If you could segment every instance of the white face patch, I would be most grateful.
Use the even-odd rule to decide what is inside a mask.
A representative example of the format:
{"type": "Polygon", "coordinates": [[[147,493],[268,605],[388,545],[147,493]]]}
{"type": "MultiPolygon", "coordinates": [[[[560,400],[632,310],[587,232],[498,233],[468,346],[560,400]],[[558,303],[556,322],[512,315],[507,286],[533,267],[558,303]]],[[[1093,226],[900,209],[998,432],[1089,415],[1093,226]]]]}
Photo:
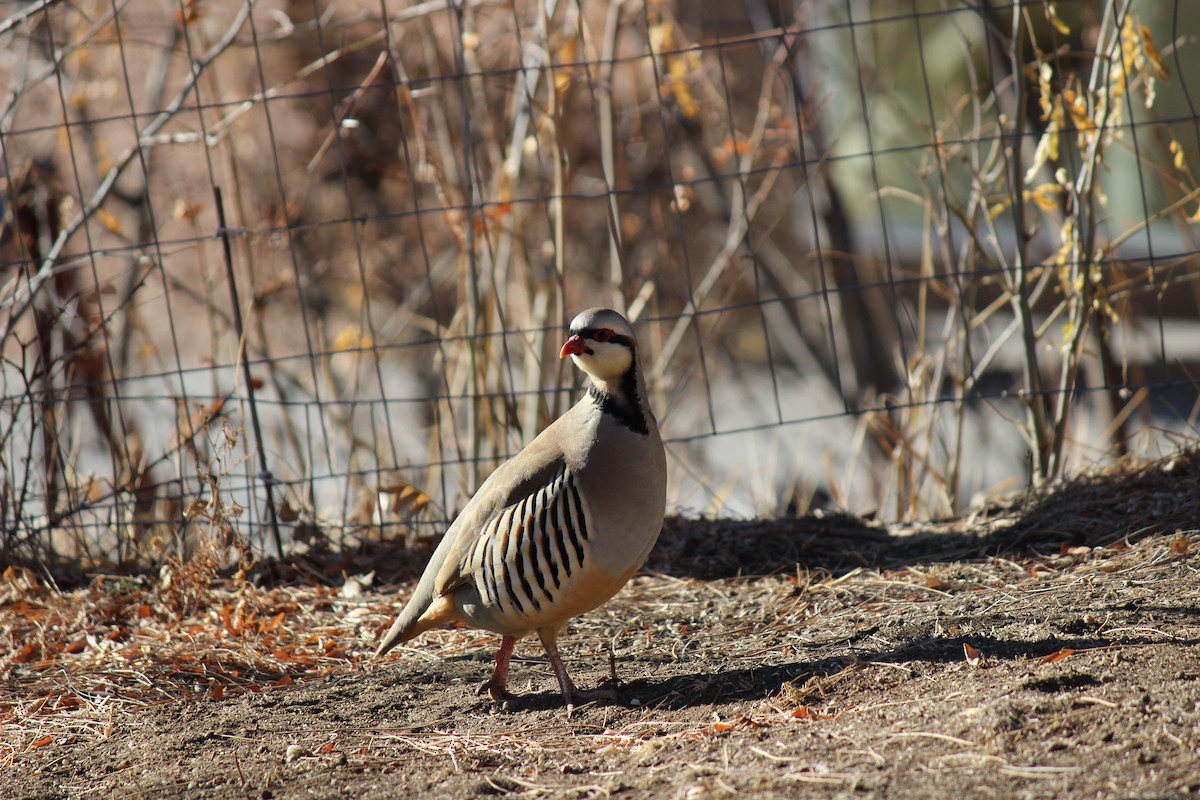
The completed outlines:
{"type": "Polygon", "coordinates": [[[576,365],[593,378],[605,382],[621,378],[629,369],[633,360],[633,354],[625,345],[617,343],[606,343],[588,340],[587,345],[592,354],[583,353],[571,355],[576,365]]]}

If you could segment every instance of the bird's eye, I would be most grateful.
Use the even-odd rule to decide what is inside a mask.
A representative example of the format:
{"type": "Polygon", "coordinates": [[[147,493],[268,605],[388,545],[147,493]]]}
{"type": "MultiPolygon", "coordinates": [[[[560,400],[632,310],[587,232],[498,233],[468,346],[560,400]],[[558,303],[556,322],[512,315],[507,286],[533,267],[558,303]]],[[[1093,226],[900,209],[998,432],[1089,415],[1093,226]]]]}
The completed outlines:
{"type": "Polygon", "coordinates": [[[595,331],[592,337],[594,341],[601,342],[601,343],[606,342],[611,338],[612,332],[607,329],[600,329],[595,331]]]}

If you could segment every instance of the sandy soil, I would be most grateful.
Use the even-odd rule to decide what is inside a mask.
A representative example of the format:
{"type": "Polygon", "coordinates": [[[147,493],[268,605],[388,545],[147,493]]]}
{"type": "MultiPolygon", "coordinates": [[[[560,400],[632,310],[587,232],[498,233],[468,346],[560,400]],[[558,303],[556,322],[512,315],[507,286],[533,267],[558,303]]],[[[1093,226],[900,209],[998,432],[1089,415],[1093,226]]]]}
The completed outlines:
{"type": "Polygon", "coordinates": [[[376,664],[363,656],[413,579],[412,564],[396,566],[379,592],[305,586],[257,589],[258,623],[233,626],[228,593],[218,587],[192,608],[157,607],[135,585],[106,607],[95,586],[69,594],[10,587],[0,608],[0,622],[17,647],[27,618],[40,608],[42,632],[79,621],[84,600],[109,611],[87,618],[95,645],[72,647],[69,631],[56,655],[52,635],[28,659],[12,654],[3,661],[3,797],[72,798],[594,797],[713,798],[736,794],[759,797],[1178,797],[1200,793],[1200,467],[1190,458],[1076,482],[1048,498],[952,523],[888,529],[841,517],[748,522],[671,520],[646,572],[607,606],[576,621],[561,640],[568,666],[583,687],[606,680],[612,658],[620,677],[618,704],[584,706],[568,719],[550,670],[533,639],[518,645],[511,686],[527,695],[515,711],[498,711],[475,690],[489,674],[496,637],[464,629],[434,631],[376,664]],[[227,635],[199,648],[222,623],[227,635]]]}

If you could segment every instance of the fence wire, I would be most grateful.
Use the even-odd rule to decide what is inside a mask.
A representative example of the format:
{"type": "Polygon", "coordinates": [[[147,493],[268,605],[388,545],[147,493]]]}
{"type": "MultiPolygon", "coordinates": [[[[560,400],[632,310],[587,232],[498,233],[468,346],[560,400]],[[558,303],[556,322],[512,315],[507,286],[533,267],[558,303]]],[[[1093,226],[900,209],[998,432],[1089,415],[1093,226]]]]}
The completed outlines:
{"type": "Polygon", "coordinates": [[[0,212],[0,519],[3,556],[86,568],[146,566],[187,555],[206,536],[271,554],[437,535],[486,474],[574,401],[580,378],[556,358],[567,321],[586,306],[611,305],[634,319],[670,455],[672,511],[695,514],[776,515],[831,509],[903,519],[947,516],[1066,474],[1187,446],[1196,436],[1200,342],[1197,224],[1200,220],[1200,118],[1193,100],[1200,22],[1183,1],[742,0],[734,3],[452,0],[277,0],[153,3],[143,0],[0,2],[0,212]]]}

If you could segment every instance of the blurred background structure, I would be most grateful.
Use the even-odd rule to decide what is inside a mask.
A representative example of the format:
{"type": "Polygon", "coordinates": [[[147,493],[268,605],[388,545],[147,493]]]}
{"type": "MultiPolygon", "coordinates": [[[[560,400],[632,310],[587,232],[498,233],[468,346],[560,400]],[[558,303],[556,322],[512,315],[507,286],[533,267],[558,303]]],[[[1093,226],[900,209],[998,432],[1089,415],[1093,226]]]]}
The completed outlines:
{"type": "Polygon", "coordinates": [[[893,520],[962,515],[989,499],[1122,458],[1152,457],[1195,441],[1200,367],[1200,112],[1200,19],[1187,0],[736,0],[721,4],[640,0],[34,0],[0,3],[0,557],[118,569],[186,556],[199,535],[238,536],[262,554],[438,534],[486,473],[574,400],[580,376],[556,358],[566,323],[582,307],[610,304],[636,320],[670,454],[672,512],[773,516],[833,508],[893,520]]]}

